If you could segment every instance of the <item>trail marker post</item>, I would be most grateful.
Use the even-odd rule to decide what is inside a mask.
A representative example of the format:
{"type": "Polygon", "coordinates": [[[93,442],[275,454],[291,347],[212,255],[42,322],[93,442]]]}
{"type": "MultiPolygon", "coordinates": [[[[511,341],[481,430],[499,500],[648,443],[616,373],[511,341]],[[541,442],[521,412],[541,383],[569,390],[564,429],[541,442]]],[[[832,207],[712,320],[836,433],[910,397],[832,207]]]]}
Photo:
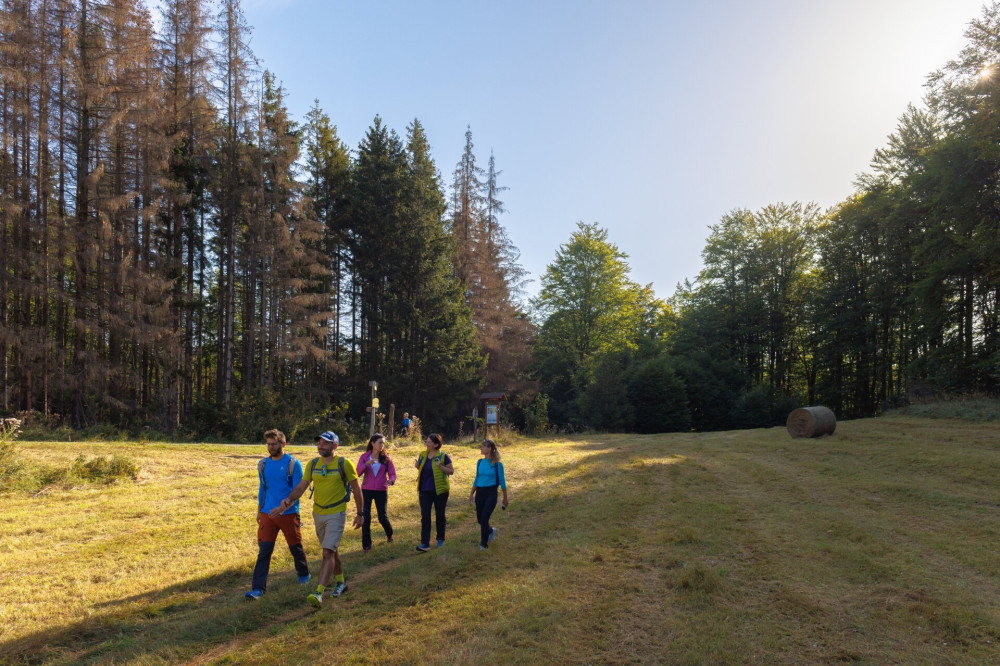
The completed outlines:
{"type": "Polygon", "coordinates": [[[376,393],[377,393],[377,381],[373,380],[369,382],[371,389],[371,417],[369,438],[374,435],[375,431],[376,417],[376,413],[379,403],[376,393]]]}

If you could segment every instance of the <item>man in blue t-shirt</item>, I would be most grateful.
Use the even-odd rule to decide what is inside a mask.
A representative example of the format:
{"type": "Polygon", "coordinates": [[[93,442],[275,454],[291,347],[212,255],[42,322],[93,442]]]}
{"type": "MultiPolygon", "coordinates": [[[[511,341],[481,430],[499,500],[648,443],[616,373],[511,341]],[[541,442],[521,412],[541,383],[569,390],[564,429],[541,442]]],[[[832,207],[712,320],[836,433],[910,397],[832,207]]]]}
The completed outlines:
{"type": "Polygon", "coordinates": [[[259,552],[252,580],[252,589],[245,595],[248,600],[257,600],[265,593],[271,558],[278,532],[282,532],[292,555],[300,584],[307,584],[311,578],[302,544],[298,501],[294,502],[282,514],[273,519],[268,513],[279,505],[302,479],[303,473],[300,462],[284,452],[286,437],[280,430],[272,429],[264,434],[269,457],[258,462],[258,476],[259,482],[257,516],[259,552]]]}

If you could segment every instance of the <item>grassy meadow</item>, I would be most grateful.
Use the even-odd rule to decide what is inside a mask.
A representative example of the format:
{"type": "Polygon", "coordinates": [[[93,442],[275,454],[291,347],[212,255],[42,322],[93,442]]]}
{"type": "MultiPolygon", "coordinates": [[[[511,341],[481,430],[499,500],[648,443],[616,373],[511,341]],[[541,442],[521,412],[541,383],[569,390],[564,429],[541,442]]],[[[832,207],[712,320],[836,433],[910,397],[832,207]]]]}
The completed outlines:
{"type": "MultiPolygon", "coordinates": [[[[478,447],[445,442],[456,464],[446,546],[417,554],[419,520],[412,462],[420,447],[411,443],[391,447],[400,476],[388,503],[397,538],[389,545],[373,520],[374,550],[362,555],[359,532],[347,532],[342,548],[350,591],[315,611],[307,604],[280,536],[267,595],[255,604],[243,600],[255,559],[256,462],[265,447],[123,443],[17,443],[21,455],[45,465],[65,464],[80,455],[127,454],[141,465],[138,481],[4,494],[0,534],[0,663],[384,664],[559,663],[631,664],[998,663],[1000,655],[1000,424],[894,416],[840,423],[833,437],[792,441],[783,429],[651,436],[598,435],[546,440],[520,440],[502,448],[512,506],[493,515],[501,534],[492,548],[480,553],[474,512],[466,502],[478,447]]],[[[312,572],[318,571],[319,553],[307,501],[303,503],[303,529],[312,572]]],[[[315,454],[313,447],[288,447],[303,463],[315,454]]],[[[342,447],[341,452],[356,460],[362,449],[342,447]]]]}

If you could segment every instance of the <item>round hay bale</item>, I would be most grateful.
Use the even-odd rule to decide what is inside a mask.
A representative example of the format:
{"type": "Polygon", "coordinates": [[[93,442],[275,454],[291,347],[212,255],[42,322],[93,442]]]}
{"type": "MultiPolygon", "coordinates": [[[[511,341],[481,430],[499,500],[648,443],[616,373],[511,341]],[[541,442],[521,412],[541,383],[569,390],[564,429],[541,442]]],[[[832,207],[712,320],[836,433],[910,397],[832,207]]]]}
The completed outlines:
{"type": "Polygon", "coordinates": [[[832,410],[823,406],[812,406],[793,410],[787,418],[786,427],[791,437],[796,438],[812,438],[833,434],[836,426],[836,418],[832,410]]]}

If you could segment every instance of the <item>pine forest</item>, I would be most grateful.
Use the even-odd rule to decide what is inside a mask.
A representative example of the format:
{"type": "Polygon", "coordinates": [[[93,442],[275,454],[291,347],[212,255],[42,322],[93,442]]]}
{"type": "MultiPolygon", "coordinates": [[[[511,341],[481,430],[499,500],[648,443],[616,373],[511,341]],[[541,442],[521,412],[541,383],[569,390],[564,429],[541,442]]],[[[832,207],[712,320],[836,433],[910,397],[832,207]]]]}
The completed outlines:
{"type": "Polygon", "coordinates": [[[239,0],[163,0],[153,8],[137,0],[0,0],[0,413],[28,414],[51,427],[139,430],[254,441],[270,426],[301,434],[325,422],[347,430],[366,423],[374,380],[384,414],[389,403],[450,434],[465,427],[482,391],[507,392],[503,418],[516,429],[652,432],[772,426],[802,404],[826,404],[842,418],[869,416],[927,394],[996,394],[1000,386],[1000,71],[1000,10],[995,6],[969,25],[965,50],[928,77],[926,100],[909,108],[846,200],[826,212],[809,203],[778,202],[756,210],[733,210],[709,228],[701,272],[667,298],[632,280],[627,255],[613,242],[614,220],[579,224],[527,296],[528,276],[504,224],[506,187],[494,155],[477,155],[470,127],[461,158],[446,178],[432,157],[431,140],[418,118],[397,132],[376,115],[358,146],[347,146],[317,100],[305,118],[291,118],[281,77],[255,58],[239,0]]]}

